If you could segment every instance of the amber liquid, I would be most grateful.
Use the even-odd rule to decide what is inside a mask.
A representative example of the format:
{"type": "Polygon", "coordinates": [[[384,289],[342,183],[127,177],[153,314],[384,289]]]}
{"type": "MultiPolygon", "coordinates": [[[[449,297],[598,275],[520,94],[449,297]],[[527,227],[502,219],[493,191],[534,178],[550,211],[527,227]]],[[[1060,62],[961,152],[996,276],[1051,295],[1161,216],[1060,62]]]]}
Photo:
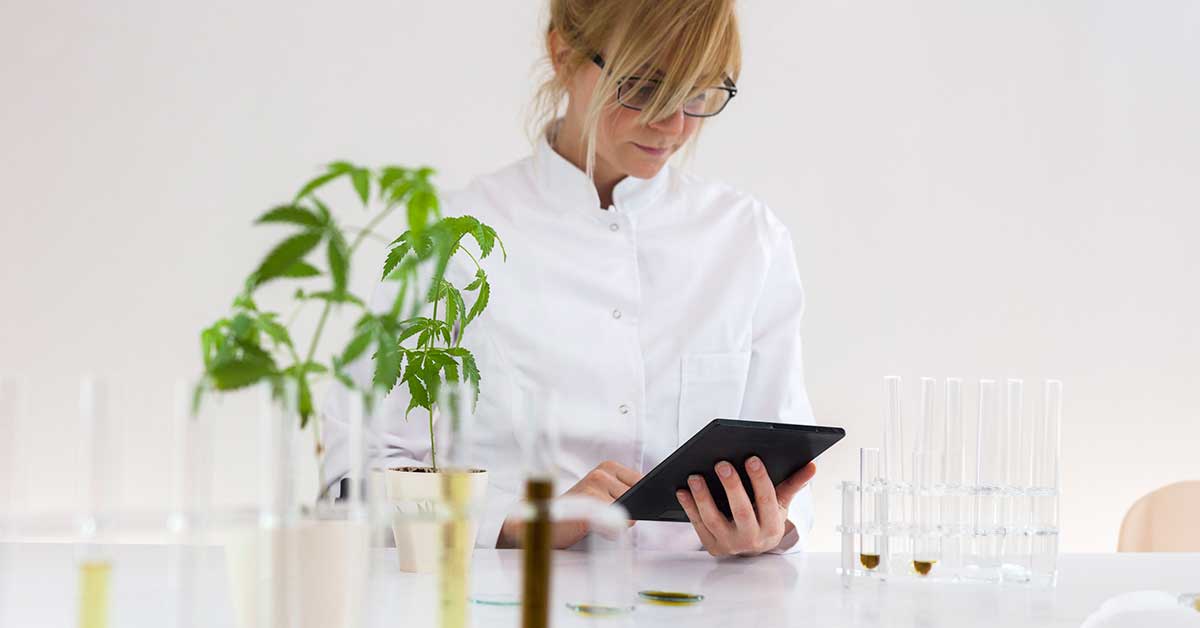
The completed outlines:
{"type": "Polygon", "coordinates": [[[913,566],[915,571],[922,576],[927,576],[931,571],[934,565],[938,561],[919,561],[913,560],[913,566]]]}
{"type": "Polygon", "coordinates": [[[521,624],[523,628],[549,628],[550,583],[552,526],[549,509],[549,502],[553,495],[553,485],[549,479],[529,479],[526,486],[526,499],[533,506],[534,514],[533,519],[525,523],[523,543],[523,584],[521,624]]]}
{"type": "Polygon", "coordinates": [[[867,554],[860,554],[860,562],[867,570],[874,570],[880,565],[880,556],[877,554],[867,554]]]}

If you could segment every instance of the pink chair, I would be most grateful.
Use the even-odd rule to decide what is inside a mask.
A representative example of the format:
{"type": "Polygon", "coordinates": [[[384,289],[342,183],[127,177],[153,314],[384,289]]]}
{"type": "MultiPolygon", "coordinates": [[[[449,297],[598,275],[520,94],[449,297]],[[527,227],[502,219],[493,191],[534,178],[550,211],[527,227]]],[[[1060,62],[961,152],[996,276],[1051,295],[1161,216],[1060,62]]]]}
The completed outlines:
{"type": "Polygon", "coordinates": [[[1200,481],[1186,481],[1171,484],[1153,491],[1136,501],[1126,514],[1121,526],[1118,544],[1118,552],[1200,552],[1200,481]]]}

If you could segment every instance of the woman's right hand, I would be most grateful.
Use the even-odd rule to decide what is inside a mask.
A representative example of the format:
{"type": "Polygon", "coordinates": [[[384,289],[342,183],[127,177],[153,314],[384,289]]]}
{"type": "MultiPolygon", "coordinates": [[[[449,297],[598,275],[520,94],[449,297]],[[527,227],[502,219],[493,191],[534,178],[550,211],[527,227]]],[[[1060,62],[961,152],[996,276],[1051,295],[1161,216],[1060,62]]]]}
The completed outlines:
{"type": "MultiPolygon", "coordinates": [[[[586,496],[610,504],[622,495],[642,477],[641,473],[613,461],[604,461],[587,474],[563,495],[586,496]]],[[[589,533],[587,522],[581,521],[558,522],[553,527],[551,544],[556,549],[564,549],[573,545],[589,533]]],[[[513,548],[520,547],[522,541],[523,525],[522,521],[510,517],[503,523],[497,542],[497,548],[513,548]]]]}

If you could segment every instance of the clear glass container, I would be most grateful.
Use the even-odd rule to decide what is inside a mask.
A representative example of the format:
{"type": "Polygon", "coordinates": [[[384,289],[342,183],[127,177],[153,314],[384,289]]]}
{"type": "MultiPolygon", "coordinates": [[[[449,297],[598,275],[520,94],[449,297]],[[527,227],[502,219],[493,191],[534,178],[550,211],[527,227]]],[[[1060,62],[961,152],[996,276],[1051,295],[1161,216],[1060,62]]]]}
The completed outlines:
{"type": "Polygon", "coordinates": [[[1060,452],[1061,442],[1062,398],[1062,382],[1057,380],[1046,380],[1043,386],[1043,407],[1034,426],[1035,437],[1033,443],[1033,468],[1031,498],[1032,545],[1031,550],[1031,581],[1038,586],[1052,586],[1056,583],[1059,530],[1060,452]]]}
{"type": "Polygon", "coordinates": [[[976,449],[975,481],[973,503],[973,529],[972,548],[963,577],[997,582],[1000,577],[1000,563],[1004,531],[1003,524],[1004,502],[1003,487],[1005,479],[1005,437],[1004,424],[999,415],[999,398],[997,381],[984,379],[979,382],[976,449]]]}
{"type": "Polygon", "coordinates": [[[874,572],[880,568],[887,539],[883,529],[886,524],[885,509],[887,503],[886,486],[883,480],[880,451],[876,448],[860,448],[860,457],[858,490],[860,537],[857,561],[863,570],[874,572]]]}

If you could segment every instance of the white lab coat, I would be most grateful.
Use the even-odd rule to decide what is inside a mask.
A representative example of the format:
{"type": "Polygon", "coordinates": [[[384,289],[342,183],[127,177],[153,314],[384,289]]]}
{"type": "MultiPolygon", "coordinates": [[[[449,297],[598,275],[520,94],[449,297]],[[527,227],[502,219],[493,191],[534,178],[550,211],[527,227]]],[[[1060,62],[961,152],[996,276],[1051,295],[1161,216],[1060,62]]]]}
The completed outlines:
{"type": "MultiPolygon", "coordinates": [[[[463,344],[474,352],[482,372],[477,422],[472,430],[481,464],[489,470],[489,489],[477,543],[494,548],[503,518],[514,509],[522,489],[522,462],[511,409],[513,385],[520,377],[557,392],[560,441],[556,490],[565,491],[603,460],[613,460],[645,474],[714,417],[814,422],[803,378],[800,329],[803,295],[789,232],[764,203],[727,185],[706,181],[668,166],[651,179],[626,178],[615,187],[613,206],[601,209],[595,188],[582,171],[561,156],[542,138],[532,155],[444,196],[443,210],[450,215],[469,214],[496,228],[508,249],[507,263],[496,254],[484,261],[493,289],[486,312],[468,328],[463,344]]],[[[428,423],[417,412],[405,423],[406,391],[400,387],[380,406],[388,465],[429,463],[428,423]]],[[[641,549],[701,549],[701,543],[688,523],[639,522],[632,530],[641,549]]],[[[327,481],[345,475],[345,399],[333,396],[325,407],[328,445],[327,481]]],[[[797,529],[780,546],[788,552],[802,549],[814,516],[808,488],[792,502],[789,517],[797,529]]],[[[387,308],[397,285],[386,281],[377,289],[372,305],[387,308]]],[[[369,381],[369,365],[361,362],[355,376],[369,381]]]]}

